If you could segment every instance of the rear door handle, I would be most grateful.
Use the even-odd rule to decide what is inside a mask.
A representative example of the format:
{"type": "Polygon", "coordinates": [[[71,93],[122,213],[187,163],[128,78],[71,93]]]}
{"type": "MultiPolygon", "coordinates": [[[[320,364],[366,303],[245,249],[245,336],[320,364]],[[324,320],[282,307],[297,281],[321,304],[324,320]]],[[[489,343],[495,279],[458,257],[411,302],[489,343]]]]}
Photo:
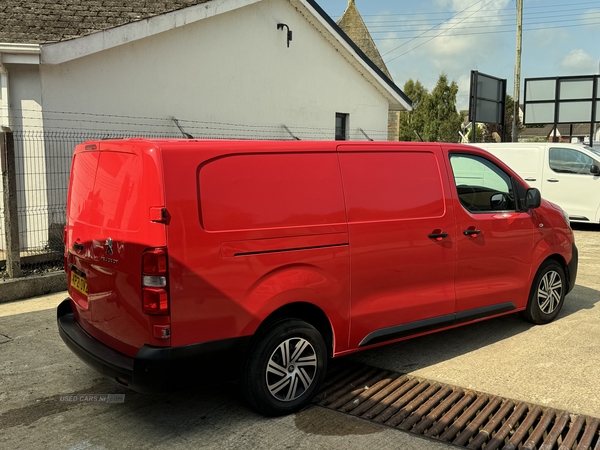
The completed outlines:
{"type": "Polygon", "coordinates": [[[481,230],[475,229],[467,229],[469,230],[464,230],[463,233],[465,236],[469,236],[473,237],[480,234],[481,232],[481,230]]]}
{"type": "Polygon", "coordinates": [[[433,233],[428,235],[428,236],[430,239],[434,239],[438,241],[440,241],[448,236],[448,233],[446,232],[442,232],[440,233],[433,233]]]}
{"type": "Polygon", "coordinates": [[[537,180],[534,178],[526,178],[525,181],[532,181],[532,182],[537,180]]]}
{"type": "Polygon", "coordinates": [[[560,181],[556,179],[547,179],[548,182],[555,183],[560,181]]]}
{"type": "Polygon", "coordinates": [[[79,252],[83,251],[84,247],[84,245],[82,244],[74,243],[73,246],[74,249],[79,252]]]}

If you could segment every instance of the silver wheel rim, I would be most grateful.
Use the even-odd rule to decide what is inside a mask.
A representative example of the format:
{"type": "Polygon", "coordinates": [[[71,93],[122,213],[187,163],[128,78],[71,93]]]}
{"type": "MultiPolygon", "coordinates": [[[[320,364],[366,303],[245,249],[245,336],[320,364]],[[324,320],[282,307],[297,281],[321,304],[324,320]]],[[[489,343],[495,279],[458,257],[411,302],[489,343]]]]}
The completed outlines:
{"type": "Polygon", "coordinates": [[[266,381],[268,389],[271,395],[280,401],[287,402],[294,401],[303,395],[311,387],[317,371],[317,360],[316,353],[313,347],[307,340],[300,338],[292,338],[284,341],[277,347],[270,357],[268,362],[266,374],[266,381]]]}
{"type": "Polygon", "coordinates": [[[537,294],[539,309],[545,314],[551,314],[556,310],[560,303],[562,295],[562,277],[555,271],[549,271],[541,278],[538,288],[538,296],[537,294]]]}

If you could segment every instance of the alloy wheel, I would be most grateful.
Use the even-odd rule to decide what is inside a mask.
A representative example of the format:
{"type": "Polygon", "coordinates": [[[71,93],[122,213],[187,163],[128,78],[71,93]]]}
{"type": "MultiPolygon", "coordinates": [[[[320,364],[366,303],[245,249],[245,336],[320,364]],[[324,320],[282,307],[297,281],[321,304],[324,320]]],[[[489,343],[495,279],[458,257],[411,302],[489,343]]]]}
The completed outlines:
{"type": "Polygon", "coordinates": [[[538,288],[538,304],[541,311],[545,314],[550,314],[556,310],[560,303],[562,296],[563,285],[561,277],[557,272],[552,270],[547,272],[540,281],[538,288]]]}
{"type": "Polygon", "coordinates": [[[302,338],[291,338],[282,342],[275,350],[269,359],[266,374],[266,381],[268,389],[271,395],[280,401],[289,402],[297,399],[303,395],[310,387],[314,379],[317,372],[317,356],[315,350],[309,341],[302,338]]]}

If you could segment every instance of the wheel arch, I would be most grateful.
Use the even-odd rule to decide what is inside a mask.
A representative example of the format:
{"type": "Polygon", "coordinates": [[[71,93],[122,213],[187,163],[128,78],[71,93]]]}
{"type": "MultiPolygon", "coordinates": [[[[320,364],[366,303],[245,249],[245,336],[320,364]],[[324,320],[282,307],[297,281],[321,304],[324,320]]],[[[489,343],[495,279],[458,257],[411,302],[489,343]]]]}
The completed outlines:
{"type": "Polygon", "coordinates": [[[330,321],[325,312],[320,308],[312,303],[302,302],[296,302],[281,306],[266,317],[258,327],[254,335],[255,338],[271,327],[275,324],[288,319],[298,319],[308,323],[317,329],[323,338],[328,352],[329,357],[333,357],[334,345],[334,332],[330,321]]]}
{"type": "Polygon", "coordinates": [[[532,282],[535,277],[542,266],[548,261],[552,260],[557,262],[561,266],[564,271],[565,275],[567,279],[567,286],[570,286],[571,276],[572,276],[570,272],[569,266],[563,256],[559,254],[551,254],[542,261],[537,269],[533,275],[532,282]]]}

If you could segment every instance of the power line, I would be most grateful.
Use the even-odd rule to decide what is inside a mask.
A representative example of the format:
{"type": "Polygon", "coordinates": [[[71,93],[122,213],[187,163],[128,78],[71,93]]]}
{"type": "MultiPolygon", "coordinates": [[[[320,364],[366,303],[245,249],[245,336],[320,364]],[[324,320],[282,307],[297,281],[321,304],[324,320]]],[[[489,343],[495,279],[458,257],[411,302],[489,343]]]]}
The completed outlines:
{"type": "MultiPolygon", "coordinates": [[[[515,26],[510,23],[515,16],[515,13],[507,13],[505,9],[485,10],[486,14],[497,12],[494,18],[486,20],[486,26],[468,27],[472,31],[459,33],[450,31],[458,26],[481,22],[480,18],[472,17],[490,4],[492,0],[451,26],[444,29],[440,28],[446,23],[472,8],[484,0],[480,0],[448,18],[449,12],[381,14],[363,15],[367,17],[414,16],[431,16],[432,20],[416,20],[412,19],[395,21],[375,21],[368,26],[370,34],[395,34],[395,37],[378,38],[372,37],[376,41],[406,41],[381,56],[384,57],[415,40],[421,38],[428,39],[410,50],[387,61],[388,63],[422,46],[441,35],[452,36],[464,36],[505,33],[514,32],[515,26]],[[406,29],[399,29],[402,24],[420,22],[426,27],[434,21],[438,23],[428,28],[421,28],[419,23],[416,28],[406,29]],[[473,30],[490,27],[497,28],[512,27],[508,30],[489,30],[478,32],[473,30]],[[401,37],[397,34],[419,32],[416,36],[401,37]],[[427,34],[437,29],[441,30],[436,35],[427,34]],[[443,15],[447,17],[434,18],[434,16],[443,15]],[[371,30],[378,27],[380,30],[371,30]],[[437,22],[440,18],[442,22],[437,22]]],[[[578,5],[595,5],[600,6],[600,1],[577,2],[564,4],[526,7],[525,10],[536,10],[543,9],[544,11],[535,14],[534,18],[525,21],[525,25],[530,25],[523,31],[531,31],[566,28],[581,26],[597,25],[598,21],[590,21],[590,19],[600,19],[595,11],[579,19],[564,20],[565,17],[578,16],[573,11],[584,11],[590,8],[573,8],[578,5]],[[558,23],[562,25],[541,27],[531,27],[531,25],[543,24],[558,23]],[[567,12],[571,14],[560,14],[557,21],[539,20],[546,18],[555,18],[561,12],[567,12]],[[564,25],[566,22],[577,22],[572,25],[564,25]]]]}
{"type": "MultiPolygon", "coordinates": [[[[561,21],[568,17],[577,17],[577,20],[585,20],[591,17],[595,18],[600,15],[600,11],[590,13],[583,18],[581,13],[567,14],[563,14],[559,16],[553,15],[538,15],[525,21],[531,24],[538,23],[546,23],[550,19],[556,19],[557,21],[561,21]]],[[[410,20],[406,22],[397,22],[397,24],[389,24],[373,25],[369,26],[369,29],[372,34],[379,33],[388,32],[388,30],[379,30],[371,31],[371,29],[390,28],[393,32],[393,29],[402,27],[408,24],[425,27],[431,22],[428,22],[421,24],[416,24],[410,20]]],[[[492,24],[498,22],[513,22],[515,17],[513,13],[512,15],[497,15],[496,17],[484,20],[486,24],[492,24]]],[[[473,23],[480,23],[483,21],[478,17],[463,21],[464,24],[473,23]]],[[[419,31],[417,28],[415,31],[419,31]]]]}
{"type": "MultiPolygon", "coordinates": [[[[455,24],[439,33],[439,34],[430,38],[424,42],[418,45],[407,52],[405,52],[385,62],[386,64],[424,45],[442,34],[455,27],[461,24],[462,19],[455,24]]],[[[495,0],[491,0],[485,4],[468,16],[465,19],[470,17],[477,12],[494,1],[495,0]]],[[[412,41],[409,41],[397,47],[393,51],[401,47],[407,43],[412,41]]],[[[471,7],[475,6],[478,2],[471,6],[471,7]]],[[[466,10],[460,11],[462,12],[466,10]]],[[[389,54],[389,52],[385,54],[389,54]]],[[[465,8],[468,9],[470,8],[465,8]]]]}
{"type": "MultiPolygon", "coordinates": [[[[379,24],[398,23],[415,23],[419,22],[430,23],[435,20],[439,20],[441,18],[421,19],[406,18],[408,19],[379,20],[373,21],[365,21],[365,24],[371,24],[371,26],[386,26],[379,24]]],[[[591,10],[588,8],[568,8],[568,9],[553,11],[547,11],[535,13],[535,18],[546,17],[565,16],[561,13],[578,12],[586,12],[591,10]]],[[[514,18],[516,13],[502,9],[500,10],[486,10],[485,14],[493,14],[494,18],[503,17],[514,18]]],[[[451,13],[448,13],[448,19],[452,18],[451,13]]],[[[598,11],[592,10],[592,13],[597,13],[598,11]]],[[[576,14],[568,14],[571,15],[578,15],[576,14]]]]}
{"type": "MultiPolygon", "coordinates": [[[[404,43],[390,51],[381,56],[383,57],[393,52],[398,49],[407,44],[413,40],[416,39],[422,35],[420,35],[404,43]]],[[[479,3],[480,3],[484,0],[479,0],[474,4],[470,6],[455,14],[453,17],[455,17],[465,11],[473,7],[479,3]]],[[[439,26],[442,25],[442,24],[447,21],[444,21],[437,25],[439,26]]],[[[487,6],[492,0],[489,0],[491,1],[487,3],[483,6],[487,6]]],[[[428,30],[421,34],[424,34],[431,30],[428,30]]]]}
{"type": "MultiPolygon", "coordinates": [[[[560,8],[564,7],[569,9],[568,10],[572,9],[572,6],[581,5],[593,5],[600,6],[600,1],[596,0],[597,1],[577,2],[569,2],[562,4],[553,5],[533,6],[524,7],[524,10],[542,9],[547,10],[553,8],[560,8]]],[[[376,14],[362,14],[361,16],[365,17],[392,16],[405,16],[418,15],[420,16],[448,14],[448,12],[444,11],[438,12],[430,12],[408,13],[398,13],[384,14],[380,13],[376,14]]],[[[505,11],[505,9],[497,9],[493,10],[489,10],[489,12],[500,11],[505,11]]],[[[471,5],[472,8],[475,5],[471,5]]]]}
{"type": "MultiPolygon", "coordinates": [[[[485,35],[509,33],[514,33],[516,28],[515,25],[501,25],[504,27],[509,26],[513,28],[506,30],[499,30],[475,32],[455,32],[446,34],[446,36],[451,37],[479,35],[485,35]]],[[[556,29],[569,28],[592,25],[600,25],[600,20],[596,21],[583,23],[578,23],[570,25],[563,25],[543,27],[531,27],[523,28],[524,31],[532,31],[556,29]]],[[[407,39],[413,40],[416,38],[406,37],[399,37],[375,38],[374,36],[373,41],[395,41],[407,39]]],[[[443,32],[436,35],[427,35],[419,36],[425,38],[430,37],[435,38],[440,36],[448,30],[444,30],[443,32]]],[[[475,29],[484,28],[486,27],[470,27],[470,29],[475,29]]]]}

